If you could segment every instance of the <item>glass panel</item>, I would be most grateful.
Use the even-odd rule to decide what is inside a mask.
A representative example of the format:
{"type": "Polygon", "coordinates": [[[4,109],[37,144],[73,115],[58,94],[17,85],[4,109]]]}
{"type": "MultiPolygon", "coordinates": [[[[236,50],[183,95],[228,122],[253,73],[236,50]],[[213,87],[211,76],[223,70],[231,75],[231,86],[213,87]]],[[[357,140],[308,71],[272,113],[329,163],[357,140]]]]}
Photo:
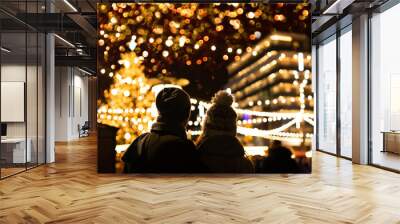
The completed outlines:
{"type": "MultiPolygon", "coordinates": [[[[45,93],[45,87],[46,89],[45,80],[45,76],[46,54],[45,50],[46,38],[44,33],[38,33],[37,48],[38,52],[37,71],[37,143],[38,151],[37,160],[38,164],[44,164],[46,156],[45,145],[45,98],[46,100],[45,93]]],[[[37,13],[46,13],[46,0],[37,1],[37,13]]]]}
{"type": "Polygon", "coordinates": [[[45,50],[45,35],[41,33],[38,36],[39,41],[38,42],[38,60],[39,58],[38,67],[38,75],[37,79],[38,83],[38,106],[37,104],[38,110],[38,164],[42,164],[45,163],[45,106],[45,61],[46,57],[45,50]]]}
{"type": "MultiPolygon", "coordinates": [[[[31,161],[27,163],[27,167],[29,168],[37,166],[38,162],[38,99],[39,95],[38,95],[39,57],[39,36],[37,31],[28,28],[27,31],[27,97],[26,101],[27,107],[27,141],[31,150],[31,161]]],[[[31,2],[27,2],[27,6],[26,11],[28,14],[39,13],[39,5],[37,1],[33,1],[31,2]]],[[[30,21],[35,24],[39,22],[39,16],[34,16],[29,18],[30,21]]]]}
{"type": "Polygon", "coordinates": [[[0,13],[0,19],[2,20],[1,35],[1,83],[1,107],[2,137],[1,144],[2,178],[22,171],[26,170],[26,163],[31,161],[31,141],[27,141],[26,109],[26,93],[27,87],[26,83],[27,73],[27,43],[26,26],[15,18],[21,15],[19,13],[26,11],[26,3],[21,1],[1,1],[0,6],[7,9],[10,14],[0,13]]]}
{"type": "Polygon", "coordinates": [[[400,170],[400,102],[398,98],[400,94],[400,64],[398,60],[398,54],[400,51],[400,46],[398,43],[400,36],[400,30],[392,28],[398,26],[398,21],[400,21],[400,5],[397,5],[392,8],[380,14],[376,15],[371,19],[372,25],[372,69],[371,86],[372,90],[371,103],[371,118],[372,124],[371,128],[372,138],[372,163],[394,169],[400,170]]]}
{"type": "Polygon", "coordinates": [[[341,129],[340,144],[341,155],[350,158],[352,157],[352,34],[351,30],[341,35],[340,40],[340,70],[341,68],[340,77],[340,120],[341,124],[340,125],[341,129]]]}
{"type": "Polygon", "coordinates": [[[318,51],[318,113],[318,146],[320,150],[326,151],[332,153],[336,153],[336,40],[334,37],[333,40],[325,44],[319,46],[318,51]]]}
{"type": "Polygon", "coordinates": [[[28,20],[34,24],[39,21],[30,21],[33,19],[40,19],[31,13],[43,13],[45,9],[45,1],[18,1],[4,0],[0,2],[0,7],[4,9],[9,13],[0,12],[0,24],[1,56],[0,60],[1,70],[1,103],[2,139],[0,147],[0,156],[1,178],[8,176],[34,166],[45,161],[45,102],[45,77],[44,73],[45,57],[45,35],[41,33],[21,21],[28,20]]]}
{"type": "Polygon", "coordinates": [[[38,86],[38,69],[37,65],[38,61],[38,51],[37,47],[38,43],[38,36],[36,32],[31,32],[27,33],[28,43],[27,50],[28,55],[27,70],[27,96],[26,100],[27,106],[27,141],[31,151],[30,156],[30,160],[27,164],[29,168],[37,165],[38,155],[38,141],[37,137],[38,127],[38,118],[37,120],[38,112],[38,86]]]}
{"type": "Polygon", "coordinates": [[[1,144],[2,168],[2,177],[7,176],[25,170],[26,161],[31,162],[31,141],[26,142],[26,131],[25,106],[26,76],[27,72],[26,59],[26,32],[18,32],[6,33],[2,32],[1,39],[2,47],[8,49],[0,51],[2,55],[1,68],[1,118],[3,129],[1,144]]]}

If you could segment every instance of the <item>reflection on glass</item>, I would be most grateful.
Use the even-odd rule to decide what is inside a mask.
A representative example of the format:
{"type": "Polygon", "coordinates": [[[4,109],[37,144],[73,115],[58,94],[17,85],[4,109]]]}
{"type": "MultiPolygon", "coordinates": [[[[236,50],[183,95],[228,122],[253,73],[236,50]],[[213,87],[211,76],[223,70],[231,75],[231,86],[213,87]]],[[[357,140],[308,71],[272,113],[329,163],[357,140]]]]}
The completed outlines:
{"type": "Polygon", "coordinates": [[[341,35],[340,40],[340,70],[341,68],[340,77],[340,128],[341,126],[340,133],[341,155],[350,158],[352,157],[352,34],[351,30],[341,35]]]}
{"type": "MultiPolygon", "coordinates": [[[[11,21],[13,22],[0,23],[0,38],[1,56],[0,60],[1,72],[1,100],[1,133],[2,137],[0,147],[0,177],[2,178],[25,170],[28,168],[34,167],[45,162],[45,78],[44,74],[45,56],[45,35],[10,16],[0,12],[0,18],[5,21],[11,21]]],[[[43,13],[45,9],[45,1],[13,1],[0,1],[0,7],[8,8],[8,11],[23,17],[25,12],[32,13],[43,13]]],[[[39,17],[30,15],[34,19],[39,19],[39,17]]]]}
{"type": "Polygon", "coordinates": [[[38,87],[37,89],[38,81],[38,65],[37,67],[38,59],[38,51],[37,47],[38,43],[38,36],[36,32],[28,32],[27,35],[27,60],[27,94],[26,101],[27,105],[26,109],[27,115],[27,141],[29,145],[31,153],[30,154],[30,160],[27,164],[27,168],[33,167],[37,165],[38,155],[38,141],[37,137],[38,127],[38,93],[37,95],[38,87]]]}
{"type": "Polygon", "coordinates": [[[321,150],[332,153],[336,153],[336,41],[333,37],[333,40],[325,44],[319,46],[318,51],[318,98],[318,148],[321,150]]]}
{"type": "Polygon", "coordinates": [[[3,131],[1,143],[2,170],[1,171],[2,177],[8,176],[22,171],[26,169],[26,162],[30,162],[32,153],[31,149],[31,141],[27,141],[26,134],[25,104],[26,78],[26,34],[19,32],[3,32],[1,35],[1,46],[9,51],[2,50],[1,65],[1,120],[3,127],[3,131]]]}

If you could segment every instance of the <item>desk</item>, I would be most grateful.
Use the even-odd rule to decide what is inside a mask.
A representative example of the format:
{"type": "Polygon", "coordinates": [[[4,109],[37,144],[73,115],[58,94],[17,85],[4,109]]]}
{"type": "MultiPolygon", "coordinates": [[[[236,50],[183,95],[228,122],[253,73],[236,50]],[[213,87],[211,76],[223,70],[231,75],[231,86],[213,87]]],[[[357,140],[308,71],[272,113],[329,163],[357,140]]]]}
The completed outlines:
{"type": "Polygon", "coordinates": [[[5,159],[6,163],[12,163],[16,164],[21,163],[31,162],[31,146],[32,144],[31,139],[19,138],[4,138],[6,139],[1,139],[1,153],[2,159],[5,159]],[[25,148],[26,142],[28,143],[25,152],[25,148]]]}
{"type": "Polygon", "coordinates": [[[390,152],[398,154],[400,154],[400,131],[384,131],[386,132],[382,132],[383,136],[383,148],[382,152],[390,152]]]}

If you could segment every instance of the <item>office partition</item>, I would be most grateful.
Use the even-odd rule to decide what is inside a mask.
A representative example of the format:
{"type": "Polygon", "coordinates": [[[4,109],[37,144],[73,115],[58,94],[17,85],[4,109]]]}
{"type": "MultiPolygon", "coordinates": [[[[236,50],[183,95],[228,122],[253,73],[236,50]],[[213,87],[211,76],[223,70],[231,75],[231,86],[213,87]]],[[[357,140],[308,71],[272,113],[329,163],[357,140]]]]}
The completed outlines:
{"type": "Polygon", "coordinates": [[[37,166],[45,162],[45,58],[45,34],[24,22],[28,13],[37,13],[43,11],[43,6],[45,1],[1,1],[0,4],[0,45],[1,49],[0,64],[0,76],[1,104],[0,108],[1,112],[0,119],[2,126],[2,135],[0,147],[0,178],[4,178],[37,166]]]}

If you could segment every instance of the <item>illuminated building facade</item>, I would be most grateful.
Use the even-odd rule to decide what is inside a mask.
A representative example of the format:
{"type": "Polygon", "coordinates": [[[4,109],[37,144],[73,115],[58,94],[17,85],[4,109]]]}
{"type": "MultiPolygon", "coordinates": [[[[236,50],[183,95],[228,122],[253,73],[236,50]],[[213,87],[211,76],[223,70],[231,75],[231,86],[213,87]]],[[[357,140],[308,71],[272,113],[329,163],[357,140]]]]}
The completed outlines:
{"type": "MultiPolygon", "coordinates": [[[[288,33],[272,33],[271,35],[262,40],[251,50],[247,51],[240,60],[229,65],[228,70],[232,77],[226,86],[232,93],[235,97],[237,107],[242,109],[238,111],[241,115],[238,121],[239,131],[248,136],[254,136],[269,140],[274,139],[281,140],[292,146],[310,146],[313,129],[313,110],[314,104],[311,75],[311,58],[309,41],[304,40],[308,37],[303,35],[288,33]]],[[[264,139],[259,141],[266,143],[264,139]]]]}

